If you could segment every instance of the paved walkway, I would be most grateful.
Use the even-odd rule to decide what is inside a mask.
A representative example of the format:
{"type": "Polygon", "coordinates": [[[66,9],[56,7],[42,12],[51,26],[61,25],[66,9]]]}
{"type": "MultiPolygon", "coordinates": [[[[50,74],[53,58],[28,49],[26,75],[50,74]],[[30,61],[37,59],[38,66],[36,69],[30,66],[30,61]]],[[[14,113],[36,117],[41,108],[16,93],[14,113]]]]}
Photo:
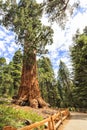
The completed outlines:
{"type": "Polygon", "coordinates": [[[62,126],[61,130],[87,130],[87,113],[81,113],[73,112],[75,113],[71,113],[71,117],[69,121],[68,122],[63,125],[65,126],[62,126]]]}

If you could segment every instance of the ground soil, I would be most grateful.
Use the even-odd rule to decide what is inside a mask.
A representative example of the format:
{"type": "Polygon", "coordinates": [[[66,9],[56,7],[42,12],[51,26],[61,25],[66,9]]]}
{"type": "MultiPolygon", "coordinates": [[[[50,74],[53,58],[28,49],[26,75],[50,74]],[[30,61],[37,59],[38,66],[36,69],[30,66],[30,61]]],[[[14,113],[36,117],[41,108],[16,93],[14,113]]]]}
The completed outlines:
{"type": "Polygon", "coordinates": [[[37,113],[43,117],[44,118],[50,117],[49,116],[54,114],[58,112],[59,110],[60,109],[55,109],[47,107],[37,109],[29,107],[30,106],[24,106],[14,105],[15,104],[11,105],[13,108],[20,109],[26,111],[32,110],[33,111],[37,113]]]}

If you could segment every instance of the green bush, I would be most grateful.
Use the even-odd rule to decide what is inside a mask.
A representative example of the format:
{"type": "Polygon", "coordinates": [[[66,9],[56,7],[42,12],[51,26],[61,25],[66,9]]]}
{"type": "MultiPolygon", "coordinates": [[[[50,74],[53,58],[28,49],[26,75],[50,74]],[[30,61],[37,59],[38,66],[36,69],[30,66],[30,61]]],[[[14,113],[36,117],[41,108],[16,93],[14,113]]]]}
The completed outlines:
{"type": "Polygon", "coordinates": [[[25,122],[24,124],[25,120],[29,120],[33,122],[33,123],[39,121],[43,120],[43,118],[36,113],[32,112],[34,111],[28,111],[30,112],[26,111],[28,112],[22,110],[18,110],[8,106],[4,105],[0,105],[0,130],[2,130],[3,127],[7,125],[13,126],[13,127],[17,128],[24,127],[25,126],[25,122]]]}
{"type": "Polygon", "coordinates": [[[76,111],[76,108],[74,107],[69,107],[69,111],[76,111]]]}

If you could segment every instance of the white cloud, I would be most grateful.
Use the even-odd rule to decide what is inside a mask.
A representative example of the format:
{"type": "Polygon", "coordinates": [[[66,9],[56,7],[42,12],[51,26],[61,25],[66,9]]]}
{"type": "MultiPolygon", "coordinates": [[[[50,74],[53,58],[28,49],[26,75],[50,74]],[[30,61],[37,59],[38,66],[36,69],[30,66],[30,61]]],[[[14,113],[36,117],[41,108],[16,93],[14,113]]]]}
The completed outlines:
{"type": "Polygon", "coordinates": [[[7,30],[5,30],[7,29],[1,26],[0,27],[0,57],[5,57],[8,64],[9,62],[12,58],[12,56],[13,56],[15,51],[19,48],[19,46],[15,44],[14,39],[14,33],[7,30]]]}
{"type": "Polygon", "coordinates": [[[1,29],[0,32],[0,36],[1,38],[6,36],[5,31],[4,33],[1,29]]]}
{"type": "Polygon", "coordinates": [[[83,28],[87,25],[87,20],[86,22],[87,16],[87,10],[84,14],[78,13],[78,17],[77,15],[72,22],[71,26],[71,30],[72,30],[74,34],[76,30],[78,27],[82,33],[83,28]],[[73,28],[74,26],[74,30],[73,28]]]}
{"type": "Polygon", "coordinates": [[[6,57],[6,63],[9,64],[10,60],[10,58],[6,57]]]}
{"type": "Polygon", "coordinates": [[[10,53],[15,52],[15,48],[11,47],[9,47],[8,50],[10,53]]]}
{"type": "Polygon", "coordinates": [[[0,49],[4,51],[6,50],[4,45],[3,42],[0,41],[0,49]]]}
{"type": "Polygon", "coordinates": [[[87,7],[87,0],[80,0],[80,5],[85,8],[87,7]]]}
{"type": "Polygon", "coordinates": [[[8,36],[5,37],[5,42],[10,43],[12,41],[14,41],[14,35],[9,35],[11,36],[6,37],[8,36]]]}
{"type": "Polygon", "coordinates": [[[39,3],[41,3],[45,0],[35,0],[39,3]]]}

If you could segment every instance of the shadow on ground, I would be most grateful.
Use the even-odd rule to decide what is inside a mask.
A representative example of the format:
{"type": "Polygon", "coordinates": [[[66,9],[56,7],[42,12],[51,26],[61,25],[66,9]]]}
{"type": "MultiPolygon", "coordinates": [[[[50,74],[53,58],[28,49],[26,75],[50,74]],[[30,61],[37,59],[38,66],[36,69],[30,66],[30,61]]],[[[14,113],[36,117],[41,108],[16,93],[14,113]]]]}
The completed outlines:
{"type": "Polygon", "coordinates": [[[74,112],[76,113],[71,112],[71,119],[74,120],[72,119],[77,120],[79,119],[80,120],[87,120],[87,113],[82,113],[74,112]]]}

